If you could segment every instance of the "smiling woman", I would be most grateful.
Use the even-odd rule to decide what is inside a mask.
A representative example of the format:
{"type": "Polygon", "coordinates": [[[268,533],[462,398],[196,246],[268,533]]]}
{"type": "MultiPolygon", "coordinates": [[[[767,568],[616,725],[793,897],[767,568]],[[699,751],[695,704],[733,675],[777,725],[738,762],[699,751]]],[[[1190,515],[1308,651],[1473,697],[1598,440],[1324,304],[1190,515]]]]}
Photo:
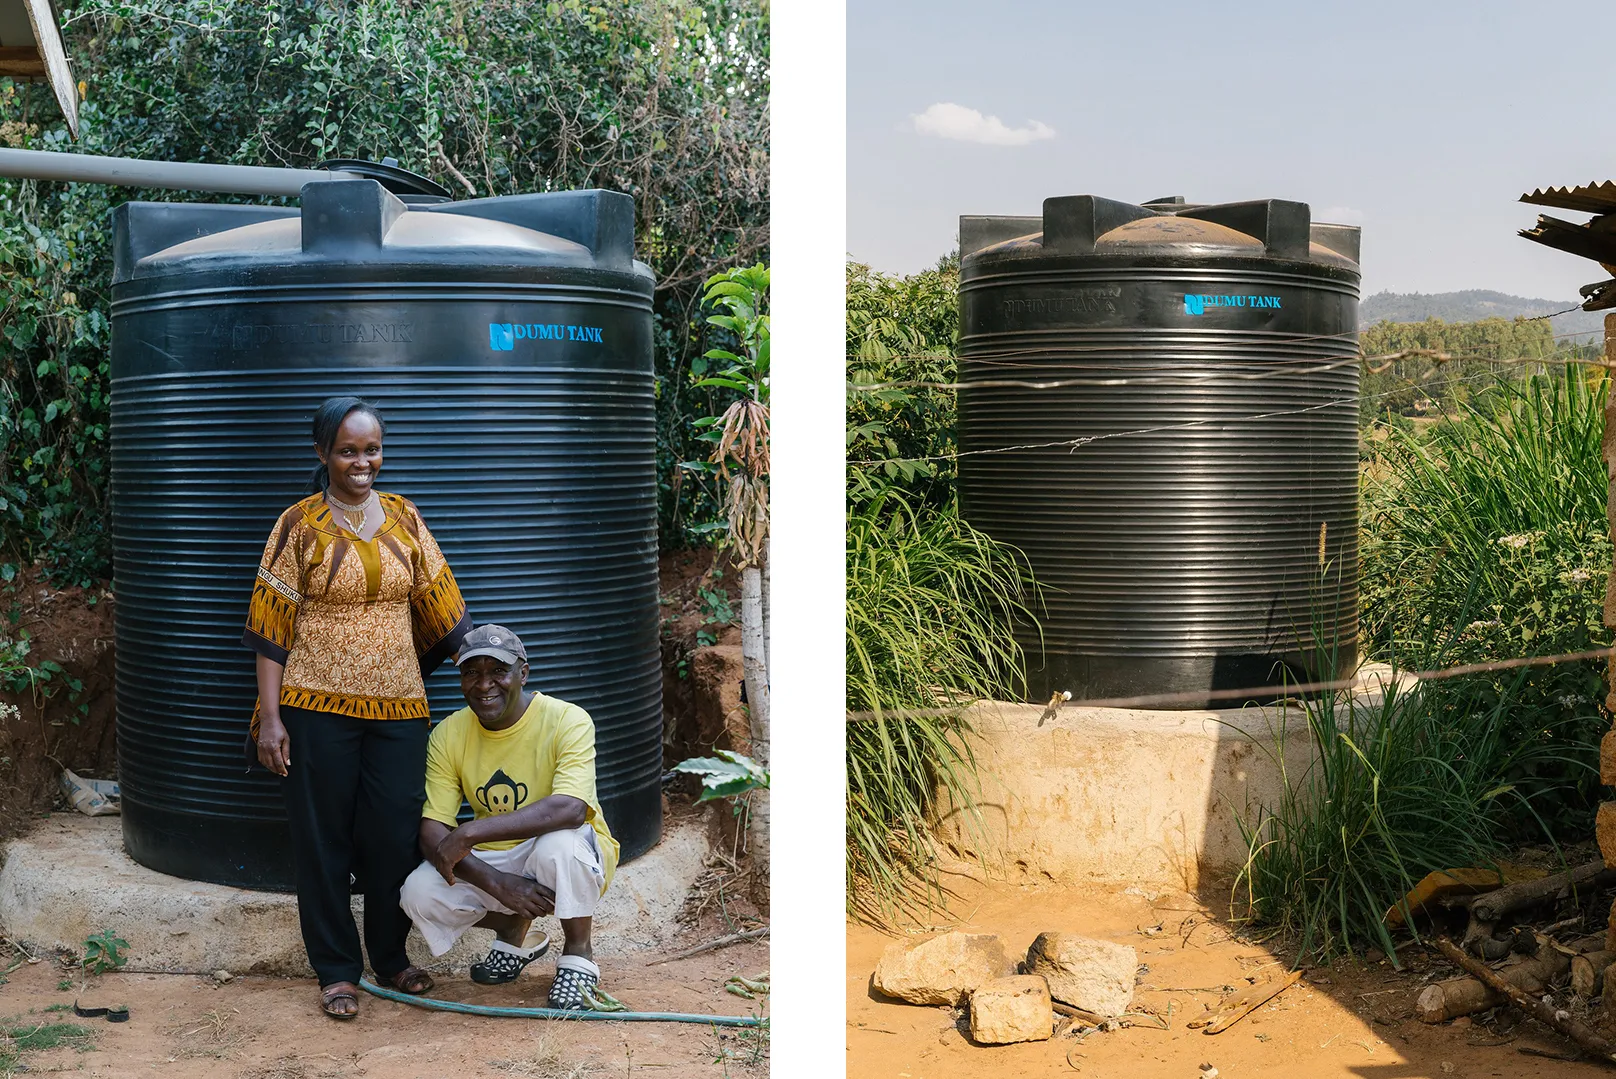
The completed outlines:
{"type": "Polygon", "coordinates": [[[356,867],[365,891],[365,944],[378,978],[406,993],[422,993],[433,987],[430,975],[410,965],[403,946],[411,923],[399,908],[399,888],[416,864],[416,827],[421,815],[429,713],[423,677],[458,649],[471,624],[454,576],[413,503],[373,488],[383,462],[384,421],[376,408],[353,396],[325,400],[314,417],[313,442],[320,461],[310,479],[311,494],[283,513],[264,546],[243,642],[257,653],[258,704],[251,730],[258,762],[280,777],[292,835],[300,922],[310,962],[322,986],[321,1007],[336,1019],[355,1016],[363,956],[349,906],[349,867],[356,867]]]}

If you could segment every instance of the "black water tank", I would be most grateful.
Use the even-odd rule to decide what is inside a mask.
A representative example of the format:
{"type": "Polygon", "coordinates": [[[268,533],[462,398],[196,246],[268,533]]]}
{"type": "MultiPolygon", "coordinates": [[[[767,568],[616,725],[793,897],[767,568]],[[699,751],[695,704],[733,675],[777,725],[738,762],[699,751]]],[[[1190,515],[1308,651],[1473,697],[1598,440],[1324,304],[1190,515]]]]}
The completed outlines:
{"type": "MultiPolygon", "coordinates": [[[[1080,699],[1242,688],[1348,674],[1356,667],[1358,434],[1358,228],[1312,223],[1307,205],[1277,200],[1196,206],[1174,199],[1139,205],[1079,195],[1045,200],[1042,218],[961,218],[960,382],[958,435],[961,501],[970,522],[1024,551],[1043,590],[1042,637],[1027,630],[1028,696],[1041,700],[1066,689],[1080,699]]],[[[1200,707],[1204,699],[1182,699],[1172,707],[1200,707]]]]}
{"type": "MultiPolygon", "coordinates": [[[[632,199],[600,190],[460,201],[395,196],[370,179],[312,183],[303,189],[301,208],[129,203],[116,209],[112,373],[112,529],[115,557],[118,749],[126,848],[138,862],[169,874],[248,887],[290,889],[292,881],[278,780],[244,764],[243,743],[255,693],[253,656],[239,644],[257,561],[275,517],[300,496],[313,464],[309,420],[325,396],[356,393],[378,403],[389,423],[382,487],[415,501],[441,544],[476,621],[505,623],[525,638],[535,688],[586,707],[597,724],[599,798],[627,860],[660,838],[661,724],[651,271],[634,260],[632,199]]],[[[452,667],[427,680],[433,717],[464,705],[452,667]]]]}

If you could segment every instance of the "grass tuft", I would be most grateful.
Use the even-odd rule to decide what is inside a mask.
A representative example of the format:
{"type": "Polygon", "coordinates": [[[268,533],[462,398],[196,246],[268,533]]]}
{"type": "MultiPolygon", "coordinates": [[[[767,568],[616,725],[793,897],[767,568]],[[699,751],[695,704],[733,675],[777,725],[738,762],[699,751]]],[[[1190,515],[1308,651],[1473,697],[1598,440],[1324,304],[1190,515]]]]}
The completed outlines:
{"type": "Polygon", "coordinates": [[[850,513],[847,536],[847,708],[877,714],[875,719],[847,724],[848,901],[851,913],[868,921],[889,922],[902,908],[939,906],[944,898],[935,866],[937,849],[931,828],[940,797],[963,816],[967,827],[979,832],[977,763],[968,745],[963,709],[977,700],[1010,697],[1023,674],[1024,659],[1010,632],[1014,619],[1031,617],[1032,586],[1019,551],[995,542],[965,522],[954,508],[919,513],[893,491],[850,513]],[[885,713],[903,708],[940,710],[944,715],[896,718],[885,713]]]}
{"type": "Polygon", "coordinates": [[[79,1024],[62,1022],[30,1021],[26,1019],[11,1019],[0,1022],[0,1077],[6,1079],[28,1069],[23,1060],[24,1054],[61,1048],[72,1048],[82,1051],[94,1049],[95,1037],[90,1029],[79,1024]]]}
{"type": "Polygon", "coordinates": [[[1510,812],[1536,818],[1530,795],[1503,777],[1551,750],[1512,739],[1513,713],[1526,672],[1514,672],[1514,682],[1491,700],[1455,696],[1439,684],[1402,688],[1389,679],[1378,696],[1333,695],[1282,707],[1270,732],[1252,732],[1283,778],[1276,802],[1247,807],[1238,819],[1249,853],[1232,891],[1236,915],[1280,929],[1296,941],[1301,959],[1327,960],[1373,944],[1395,958],[1395,949],[1383,918],[1428,872],[1461,867],[1495,867],[1507,834],[1500,824],[1510,812]],[[1300,737],[1313,748],[1299,775],[1290,765],[1300,755],[1286,747],[1300,737]]]}

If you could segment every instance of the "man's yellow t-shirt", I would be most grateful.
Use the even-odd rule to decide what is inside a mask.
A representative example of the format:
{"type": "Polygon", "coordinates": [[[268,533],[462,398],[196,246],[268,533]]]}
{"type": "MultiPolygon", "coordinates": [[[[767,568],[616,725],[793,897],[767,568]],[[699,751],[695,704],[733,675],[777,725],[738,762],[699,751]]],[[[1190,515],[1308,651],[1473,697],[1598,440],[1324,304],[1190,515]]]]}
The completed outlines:
{"type": "MultiPolygon", "coordinates": [[[[462,800],[470,804],[477,819],[509,812],[555,794],[576,797],[587,805],[587,818],[596,834],[606,884],[610,883],[618,861],[619,848],[601,812],[597,797],[595,766],[595,727],[588,713],[575,705],[537,693],[519,721],[503,731],[487,731],[469,707],[454,712],[433,729],[427,751],[425,817],[455,828],[462,800]]],[[[501,850],[517,846],[522,839],[481,843],[474,849],[501,850]]]]}

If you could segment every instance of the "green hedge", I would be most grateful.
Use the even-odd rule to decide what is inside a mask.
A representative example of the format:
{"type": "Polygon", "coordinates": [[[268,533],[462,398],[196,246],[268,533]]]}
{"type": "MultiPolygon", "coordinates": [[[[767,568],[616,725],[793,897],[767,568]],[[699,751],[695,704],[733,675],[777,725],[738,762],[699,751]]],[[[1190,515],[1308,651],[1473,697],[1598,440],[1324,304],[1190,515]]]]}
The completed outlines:
{"type": "MultiPolygon", "coordinates": [[[[658,456],[663,543],[674,546],[715,513],[714,490],[676,466],[701,452],[689,436],[691,418],[720,412],[724,401],[690,385],[689,362],[710,347],[699,309],[703,279],[722,268],[766,260],[768,236],[768,27],[764,0],[615,0],[527,3],[516,0],[362,0],[350,3],[91,0],[61,11],[64,38],[83,91],[81,141],[72,145],[46,86],[0,80],[0,145],[177,160],[308,167],[327,157],[392,157],[470,197],[589,187],[623,190],[636,198],[639,254],[657,273],[658,456]]],[[[92,579],[109,570],[103,510],[106,485],[109,209],[123,199],[187,200],[181,193],[0,180],[0,428],[6,436],[0,467],[0,562],[46,559],[57,578],[92,579]]]]}

